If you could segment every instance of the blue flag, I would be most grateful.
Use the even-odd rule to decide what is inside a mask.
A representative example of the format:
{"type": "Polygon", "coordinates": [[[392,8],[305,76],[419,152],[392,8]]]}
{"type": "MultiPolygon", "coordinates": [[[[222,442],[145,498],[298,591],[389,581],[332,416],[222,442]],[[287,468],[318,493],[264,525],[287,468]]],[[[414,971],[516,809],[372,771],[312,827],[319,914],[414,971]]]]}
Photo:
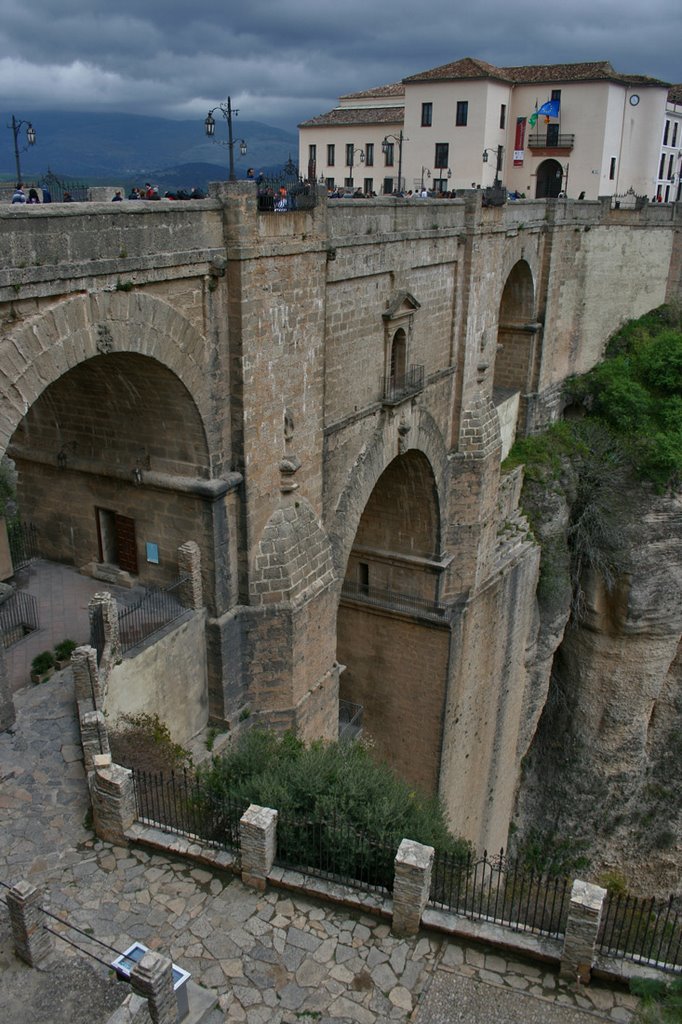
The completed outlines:
{"type": "Polygon", "coordinates": [[[538,110],[537,114],[555,118],[559,116],[560,103],[559,99],[553,99],[544,103],[538,110]]]}

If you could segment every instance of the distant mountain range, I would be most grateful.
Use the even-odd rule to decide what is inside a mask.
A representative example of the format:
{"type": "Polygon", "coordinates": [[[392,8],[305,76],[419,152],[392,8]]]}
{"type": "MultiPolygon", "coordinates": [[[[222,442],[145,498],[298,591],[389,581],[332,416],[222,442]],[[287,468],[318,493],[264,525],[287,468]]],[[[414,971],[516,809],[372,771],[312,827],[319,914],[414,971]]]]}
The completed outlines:
{"type": "MultiPolygon", "coordinates": [[[[36,145],[20,153],[22,176],[27,180],[39,179],[48,169],[62,179],[129,186],[150,181],[162,188],[205,187],[208,181],[228,179],[229,147],[210,142],[204,134],[203,119],[177,121],[138,115],[41,112],[31,112],[31,120],[37,136],[36,145]]],[[[245,139],[248,148],[246,157],[239,157],[239,144],[235,144],[235,169],[238,177],[245,177],[248,166],[267,173],[283,166],[291,156],[297,162],[298,135],[259,122],[233,119],[234,139],[245,139]]],[[[11,132],[7,132],[6,144],[0,148],[0,176],[14,178],[15,170],[11,132]]],[[[227,141],[227,125],[223,118],[216,117],[216,137],[227,141]]],[[[19,139],[25,144],[23,129],[19,139]]]]}

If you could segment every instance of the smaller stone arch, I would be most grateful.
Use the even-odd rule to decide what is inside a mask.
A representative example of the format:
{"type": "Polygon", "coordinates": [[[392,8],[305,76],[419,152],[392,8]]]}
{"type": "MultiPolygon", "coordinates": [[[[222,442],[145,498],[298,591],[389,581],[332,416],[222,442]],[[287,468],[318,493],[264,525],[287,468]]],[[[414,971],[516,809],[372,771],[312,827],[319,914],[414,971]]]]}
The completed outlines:
{"type": "Polygon", "coordinates": [[[519,259],[510,270],[501,295],[498,318],[497,346],[493,382],[493,401],[497,411],[502,439],[502,458],[506,456],[515,437],[517,425],[525,414],[526,396],[532,391],[534,370],[537,356],[537,337],[540,326],[535,319],[535,286],[531,269],[526,259],[519,259]]]}

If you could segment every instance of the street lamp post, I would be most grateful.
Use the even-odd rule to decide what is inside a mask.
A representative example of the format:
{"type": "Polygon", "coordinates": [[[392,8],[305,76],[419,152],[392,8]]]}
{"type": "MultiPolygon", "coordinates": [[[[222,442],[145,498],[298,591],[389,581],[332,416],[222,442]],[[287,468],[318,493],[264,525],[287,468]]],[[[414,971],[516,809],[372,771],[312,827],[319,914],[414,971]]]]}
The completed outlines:
{"type": "Polygon", "coordinates": [[[404,141],[409,141],[409,139],[403,135],[403,132],[401,128],[399,135],[390,134],[384,137],[381,145],[382,151],[385,155],[388,152],[389,140],[393,140],[398,143],[399,147],[398,183],[398,192],[402,192],[402,149],[404,141]]]}
{"type": "Polygon", "coordinates": [[[17,185],[21,184],[22,180],[21,174],[19,140],[19,134],[22,126],[27,125],[26,132],[26,137],[28,146],[34,145],[36,141],[36,133],[31,123],[23,120],[17,121],[14,115],[12,115],[11,125],[6,126],[12,129],[13,135],[17,185]]]}
{"type": "Polygon", "coordinates": [[[496,150],[488,149],[484,149],[482,159],[484,163],[488,163],[488,154],[492,152],[496,154],[496,165],[495,178],[493,184],[493,188],[497,189],[501,187],[501,173],[504,149],[503,145],[498,145],[496,150]]]}
{"type": "Polygon", "coordinates": [[[238,142],[240,156],[245,156],[247,151],[247,145],[244,139],[234,140],[233,134],[232,118],[238,116],[238,110],[231,108],[231,99],[229,95],[225,104],[220,104],[209,111],[204,123],[206,134],[215,143],[228,146],[229,152],[229,181],[236,181],[236,176],[234,166],[234,145],[238,142]],[[213,138],[215,133],[215,121],[213,114],[215,110],[220,110],[228,125],[228,141],[224,142],[213,138]]]}
{"type": "Polygon", "coordinates": [[[353,171],[354,165],[354,158],[356,153],[359,154],[359,160],[360,164],[365,163],[365,155],[363,150],[359,148],[351,148],[349,143],[347,151],[347,162],[350,172],[349,178],[350,182],[350,187],[354,187],[353,171]]]}

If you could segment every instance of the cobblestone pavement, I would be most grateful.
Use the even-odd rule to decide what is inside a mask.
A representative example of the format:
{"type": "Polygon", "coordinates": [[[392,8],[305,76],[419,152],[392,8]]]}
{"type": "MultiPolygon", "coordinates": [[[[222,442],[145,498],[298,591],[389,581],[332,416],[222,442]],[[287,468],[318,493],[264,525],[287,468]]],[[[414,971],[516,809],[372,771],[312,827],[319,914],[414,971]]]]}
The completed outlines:
{"type": "MultiPolygon", "coordinates": [[[[588,1024],[596,1019],[627,1023],[636,1003],[625,991],[594,985],[579,991],[558,981],[556,971],[474,944],[468,945],[425,934],[405,940],[392,937],[388,922],[271,888],[263,895],[246,887],[234,876],[211,871],[140,849],[122,849],[97,840],[87,828],[88,800],[73,711],[72,684],[68,672],[17,695],[17,722],[13,733],[0,735],[0,880],[11,884],[23,878],[46,886],[48,908],[120,952],[135,939],[171,955],[173,960],[190,971],[196,982],[217,992],[219,1004],[208,1023],[283,1024],[317,1020],[323,1024],[374,1024],[385,1020],[424,1023],[468,1020],[469,1024],[588,1024]]],[[[107,960],[115,955],[93,945],[89,949],[107,960]]],[[[81,956],[58,940],[61,953],[81,956]]],[[[74,936],[82,946],[89,944],[86,936],[74,936]]]]}

